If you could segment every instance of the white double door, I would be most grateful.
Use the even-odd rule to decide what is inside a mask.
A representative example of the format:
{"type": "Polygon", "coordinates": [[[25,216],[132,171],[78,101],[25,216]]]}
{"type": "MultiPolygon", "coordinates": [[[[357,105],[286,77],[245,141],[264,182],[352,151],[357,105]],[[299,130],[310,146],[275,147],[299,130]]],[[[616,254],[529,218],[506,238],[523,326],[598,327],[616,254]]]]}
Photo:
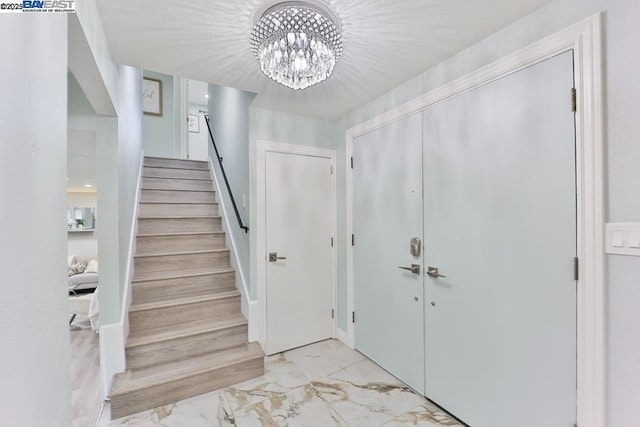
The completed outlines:
{"type": "Polygon", "coordinates": [[[266,305],[267,353],[272,354],[328,338],[333,337],[334,323],[334,188],[333,159],[326,156],[267,151],[265,155],[265,165],[266,259],[262,260],[266,265],[266,305]]]}
{"type": "Polygon", "coordinates": [[[576,201],[574,116],[569,95],[573,86],[573,55],[565,53],[429,108],[400,121],[354,139],[355,320],[356,348],[465,422],[475,427],[548,426],[571,426],[575,421],[576,393],[576,283],[572,274],[576,249],[576,201]],[[424,251],[418,258],[410,254],[410,238],[421,237],[424,251]],[[420,275],[399,268],[418,264],[420,275]]]}

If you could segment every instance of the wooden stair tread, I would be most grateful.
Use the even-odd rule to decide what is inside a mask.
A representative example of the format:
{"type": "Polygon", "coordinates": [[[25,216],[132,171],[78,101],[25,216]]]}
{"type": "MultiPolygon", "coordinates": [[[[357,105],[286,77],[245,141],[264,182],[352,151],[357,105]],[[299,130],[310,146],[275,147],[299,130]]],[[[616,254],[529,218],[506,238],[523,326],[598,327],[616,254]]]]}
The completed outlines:
{"type": "Polygon", "coordinates": [[[207,162],[206,160],[196,160],[190,159],[174,158],[170,157],[154,156],[147,155],[143,157],[146,159],[167,160],[171,161],[172,160],[173,160],[181,162],[204,163],[208,163],[207,162]]]}
{"type": "Polygon", "coordinates": [[[187,323],[175,325],[169,330],[147,331],[137,333],[131,333],[128,338],[126,348],[130,348],[168,340],[220,330],[236,326],[247,325],[248,323],[244,316],[240,313],[215,319],[200,319],[187,323]]]}
{"type": "Polygon", "coordinates": [[[207,219],[212,218],[217,219],[221,219],[221,215],[200,215],[198,216],[164,216],[160,217],[152,216],[140,216],[137,218],[142,219],[159,219],[163,220],[170,219],[207,219]]]}
{"type": "Polygon", "coordinates": [[[212,267],[192,269],[188,269],[172,272],[157,272],[142,274],[134,274],[134,278],[132,279],[132,283],[136,283],[168,279],[174,279],[194,277],[215,274],[229,273],[236,271],[230,266],[226,266],[224,267],[212,267]]]}
{"type": "Polygon", "coordinates": [[[221,248],[214,248],[202,250],[177,251],[166,252],[138,254],[134,255],[135,260],[136,259],[154,257],[168,256],[179,255],[192,255],[199,254],[216,253],[229,252],[229,249],[225,247],[221,248]]]}
{"type": "Polygon", "coordinates": [[[152,191],[159,192],[157,191],[166,192],[178,192],[187,193],[191,192],[206,193],[214,193],[214,191],[213,190],[193,189],[170,189],[150,188],[146,188],[142,185],[141,190],[142,191],[152,191]]]}
{"type": "Polygon", "coordinates": [[[236,347],[212,354],[203,355],[161,365],[135,370],[128,370],[124,373],[115,376],[109,396],[111,398],[137,390],[142,390],[160,384],[167,383],[181,378],[194,376],[232,365],[239,364],[258,358],[263,358],[265,354],[258,343],[252,342],[244,346],[236,347]]]}
{"type": "Polygon", "coordinates": [[[217,290],[210,290],[194,293],[187,294],[177,297],[173,297],[168,300],[161,300],[139,303],[131,302],[129,313],[178,306],[201,302],[214,301],[227,298],[239,297],[241,294],[237,289],[233,288],[217,290]]]}
{"type": "Polygon", "coordinates": [[[145,156],[144,159],[143,166],[148,167],[168,169],[179,169],[192,170],[194,167],[197,170],[208,170],[208,162],[206,161],[186,159],[180,159],[163,157],[145,156]],[[145,160],[159,160],[161,164],[152,162],[148,162],[145,160]]]}
{"type": "MultiPolygon", "coordinates": [[[[203,181],[212,182],[212,179],[208,178],[200,178],[178,177],[172,177],[158,176],[144,175],[143,173],[142,177],[143,179],[145,178],[163,180],[184,181],[203,181]]],[[[144,181],[143,184],[144,186],[144,181]]]]}
{"type": "MultiPolygon", "coordinates": [[[[195,204],[212,205],[216,205],[219,203],[215,202],[206,201],[198,202],[190,202],[170,201],[141,201],[138,203],[145,205],[167,204],[195,204]]],[[[160,191],[164,191],[162,190],[157,190],[160,191]]]]}
{"type": "Polygon", "coordinates": [[[220,235],[226,233],[223,231],[195,231],[193,232],[179,232],[161,233],[157,233],[137,234],[136,238],[137,237],[158,237],[179,236],[187,236],[210,235],[220,235]]]}
{"type": "MultiPolygon", "coordinates": [[[[139,203],[142,205],[160,205],[165,204],[186,205],[191,205],[195,204],[204,205],[218,205],[218,202],[204,201],[176,201],[169,200],[165,201],[140,201],[139,203]]],[[[151,190],[154,191],[166,191],[164,190],[151,190]]],[[[215,193],[212,190],[211,193],[215,193]]]]}

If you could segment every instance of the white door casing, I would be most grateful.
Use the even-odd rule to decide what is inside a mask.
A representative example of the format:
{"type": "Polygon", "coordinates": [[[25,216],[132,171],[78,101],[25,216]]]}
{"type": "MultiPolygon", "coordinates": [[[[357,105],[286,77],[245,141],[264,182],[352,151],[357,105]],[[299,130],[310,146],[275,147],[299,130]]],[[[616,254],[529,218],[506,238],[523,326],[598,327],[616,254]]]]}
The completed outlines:
{"type": "MultiPolygon", "coordinates": [[[[347,130],[346,135],[346,229],[345,238],[349,241],[353,232],[353,173],[351,169],[351,159],[353,155],[353,139],[357,136],[398,120],[422,109],[564,52],[571,50],[575,51],[575,86],[577,94],[576,133],[577,251],[579,260],[577,292],[577,423],[582,427],[599,427],[606,424],[606,355],[605,302],[603,234],[604,205],[603,182],[603,140],[601,14],[597,14],[508,56],[387,112],[347,130]]],[[[353,270],[354,256],[353,247],[347,244],[347,309],[350,314],[354,307],[354,291],[353,270]]],[[[349,320],[346,331],[338,331],[338,336],[343,337],[347,345],[354,346],[354,326],[349,320]]]]}
{"type": "Polygon", "coordinates": [[[257,197],[256,254],[258,306],[256,315],[262,320],[258,333],[260,342],[269,354],[318,340],[335,336],[335,320],[331,317],[335,306],[336,224],[335,151],[303,146],[257,141],[257,197]],[[286,256],[286,260],[268,261],[268,252],[278,252],[278,256],[286,256]],[[320,201],[321,206],[313,206],[320,201]]]}

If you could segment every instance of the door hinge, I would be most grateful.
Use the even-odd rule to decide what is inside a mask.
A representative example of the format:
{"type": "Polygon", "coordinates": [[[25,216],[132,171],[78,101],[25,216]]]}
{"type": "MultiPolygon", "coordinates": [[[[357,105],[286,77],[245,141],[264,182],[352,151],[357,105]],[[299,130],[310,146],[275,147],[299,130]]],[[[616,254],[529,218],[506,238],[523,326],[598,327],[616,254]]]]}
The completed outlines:
{"type": "Polygon", "coordinates": [[[352,236],[351,241],[353,247],[355,244],[355,238],[353,233],[352,236]]]}
{"type": "Polygon", "coordinates": [[[574,257],[574,276],[573,280],[578,281],[579,279],[579,259],[578,257],[574,257]]]}
{"type": "Polygon", "coordinates": [[[575,88],[572,88],[571,91],[571,110],[572,112],[576,112],[577,110],[577,92],[575,88]]]}
{"type": "Polygon", "coordinates": [[[333,320],[335,315],[335,311],[333,308],[331,311],[331,317],[333,320]]]}
{"type": "Polygon", "coordinates": [[[352,156],[350,159],[350,164],[352,170],[354,167],[354,161],[352,156]]]}
{"type": "Polygon", "coordinates": [[[334,247],[334,239],[335,238],[331,237],[331,247],[334,247]]]}
{"type": "Polygon", "coordinates": [[[330,168],[330,174],[333,175],[334,174],[333,169],[333,165],[331,165],[330,168]]]}
{"type": "Polygon", "coordinates": [[[355,311],[353,311],[352,314],[352,323],[355,323],[355,311]]]}

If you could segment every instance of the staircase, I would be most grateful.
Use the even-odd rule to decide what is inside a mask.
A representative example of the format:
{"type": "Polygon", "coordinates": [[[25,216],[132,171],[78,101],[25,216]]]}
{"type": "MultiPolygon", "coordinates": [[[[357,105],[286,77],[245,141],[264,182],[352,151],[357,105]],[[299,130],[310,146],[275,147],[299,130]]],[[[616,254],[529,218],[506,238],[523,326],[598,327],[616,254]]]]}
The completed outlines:
{"type": "Polygon", "coordinates": [[[112,419],[118,418],[228,386],[264,374],[264,354],[258,343],[247,343],[247,322],[240,310],[240,294],[235,287],[235,273],[229,262],[229,249],[225,247],[225,238],[214,197],[213,187],[207,162],[145,157],[134,261],[134,275],[132,281],[132,301],[129,311],[130,332],[126,346],[126,372],[115,375],[110,394],[112,419]]]}

